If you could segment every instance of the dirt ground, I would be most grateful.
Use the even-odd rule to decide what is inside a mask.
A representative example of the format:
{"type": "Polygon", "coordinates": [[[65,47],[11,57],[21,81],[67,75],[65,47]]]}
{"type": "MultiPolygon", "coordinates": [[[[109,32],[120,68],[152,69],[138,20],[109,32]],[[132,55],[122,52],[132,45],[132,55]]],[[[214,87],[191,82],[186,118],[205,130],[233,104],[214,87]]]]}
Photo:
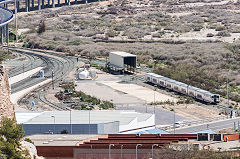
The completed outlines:
{"type": "Polygon", "coordinates": [[[134,96],[138,98],[147,102],[147,103],[156,102],[164,102],[169,100],[170,101],[176,102],[178,100],[173,97],[157,92],[145,87],[134,84],[119,83],[115,81],[104,81],[102,82],[98,82],[100,83],[110,87],[115,90],[123,92],[132,96],[134,96]]]}
{"type": "MultiPolygon", "coordinates": [[[[137,103],[141,104],[146,102],[150,103],[154,101],[154,91],[148,88],[133,84],[127,84],[119,83],[120,79],[119,76],[115,76],[110,74],[107,74],[99,70],[95,72],[97,72],[98,78],[94,81],[77,81],[76,83],[77,85],[76,90],[80,90],[88,94],[104,100],[112,101],[114,103],[137,103]]],[[[181,104],[172,106],[166,104],[162,105],[155,106],[161,109],[171,111],[169,110],[174,109],[177,114],[193,120],[200,120],[204,118],[213,118],[219,116],[219,111],[216,109],[212,109],[206,108],[202,106],[198,106],[197,104],[181,104]]],[[[168,100],[176,102],[178,100],[176,97],[172,97],[168,95],[157,92],[155,92],[155,101],[164,101],[168,100]]]]}
{"type": "Polygon", "coordinates": [[[193,119],[194,120],[201,120],[205,118],[213,118],[219,116],[219,110],[218,110],[214,108],[213,109],[205,108],[196,104],[181,104],[173,106],[166,105],[162,106],[158,106],[167,109],[174,109],[176,113],[176,114],[193,119]]]}
{"type": "Polygon", "coordinates": [[[106,100],[111,101],[114,103],[124,104],[127,103],[144,103],[144,101],[135,97],[117,90],[113,89],[112,88],[105,85],[104,86],[104,82],[118,82],[120,77],[109,74],[106,74],[106,73],[99,70],[94,69],[90,69],[96,71],[97,75],[97,76],[96,80],[80,80],[76,81],[76,90],[78,91],[82,91],[87,94],[93,96],[94,96],[102,100],[106,100]]]}

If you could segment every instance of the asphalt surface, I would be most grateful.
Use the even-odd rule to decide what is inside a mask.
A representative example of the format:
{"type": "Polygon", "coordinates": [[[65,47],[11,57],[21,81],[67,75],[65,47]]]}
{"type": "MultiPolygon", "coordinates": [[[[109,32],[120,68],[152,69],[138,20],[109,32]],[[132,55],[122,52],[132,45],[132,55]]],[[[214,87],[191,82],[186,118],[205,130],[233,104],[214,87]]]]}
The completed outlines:
{"type": "MultiPolygon", "coordinates": [[[[155,108],[155,121],[156,125],[173,125],[174,123],[174,113],[169,111],[158,108],[155,108]]],[[[127,106],[125,105],[121,106],[119,105],[118,104],[117,109],[122,110],[134,110],[138,112],[145,113],[150,113],[154,114],[154,106],[146,105],[148,106],[141,104],[134,104],[132,105],[127,106]]],[[[175,115],[175,122],[180,121],[187,120],[191,120],[178,115],[175,115]]]]}
{"type": "Polygon", "coordinates": [[[1,23],[5,22],[5,20],[11,20],[14,18],[12,17],[13,13],[9,10],[7,10],[2,7],[0,7],[0,27],[2,24],[1,23]]]}
{"type": "MultiPolygon", "coordinates": [[[[223,121],[219,121],[206,124],[199,125],[190,127],[182,128],[177,128],[175,131],[175,133],[190,133],[194,132],[201,131],[209,129],[214,131],[227,128],[234,128],[234,121],[237,126],[238,122],[240,122],[240,117],[237,118],[224,120],[223,121]]],[[[168,132],[173,133],[174,131],[173,129],[172,131],[168,131],[168,132]]]]}
{"type": "Polygon", "coordinates": [[[7,10],[6,10],[2,8],[0,8],[0,17],[1,21],[2,21],[11,17],[12,15],[12,13],[7,10]]]}

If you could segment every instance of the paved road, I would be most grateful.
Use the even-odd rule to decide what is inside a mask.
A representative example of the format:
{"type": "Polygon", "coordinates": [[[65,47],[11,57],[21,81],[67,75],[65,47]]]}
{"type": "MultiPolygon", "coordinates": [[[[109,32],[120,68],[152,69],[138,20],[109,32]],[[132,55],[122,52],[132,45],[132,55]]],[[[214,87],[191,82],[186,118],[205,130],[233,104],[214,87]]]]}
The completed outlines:
{"type": "MultiPolygon", "coordinates": [[[[155,108],[155,115],[156,125],[173,125],[174,121],[174,113],[169,111],[158,108],[155,108]]],[[[154,107],[149,105],[147,107],[142,104],[133,104],[135,105],[123,106],[117,106],[117,109],[124,110],[134,110],[138,112],[145,113],[154,113],[154,107]]],[[[175,121],[191,120],[192,119],[188,119],[181,116],[175,115],[175,121]]]]}
{"type": "Polygon", "coordinates": [[[12,13],[5,9],[1,8],[0,9],[0,17],[1,21],[6,20],[4,19],[9,19],[12,15],[12,13]]]}
{"type": "MultiPolygon", "coordinates": [[[[204,130],[209,129],[214,130],[212,131],[217,130],[218,130],[226,128],[233,128],[234,126],[234,122],[238,123],[238,120],[240,123],[240,117],[237,118],[224,120],[224,121],[213,122],[208,124],[204,124],[196,126],[184,128],[180,128],[176,129],[175,133],[190,133],[204,130]]],[[[171,133],[175,132],[172,130],[173,131],[168,131],[171,133]]]]}
{"type": "MultiPolygon", "coordinates": [[[[8,9],[1,6],[0,7],[0,26],[5,25],[7,24],[5,23],[8,23],[13,20],[13,13],[8,9]]],[[[5,1],[0,1],[0,2],[4,2],[5,1]]]]}

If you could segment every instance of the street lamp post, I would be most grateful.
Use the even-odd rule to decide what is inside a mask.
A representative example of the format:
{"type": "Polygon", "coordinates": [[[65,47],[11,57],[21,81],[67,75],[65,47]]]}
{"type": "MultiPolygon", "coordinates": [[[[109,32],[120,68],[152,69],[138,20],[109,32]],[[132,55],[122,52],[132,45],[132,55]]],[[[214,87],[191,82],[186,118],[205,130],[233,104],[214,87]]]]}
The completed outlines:
{"type": "Polygon", "coordinates": [[[88,134],[90,134],[90,107],[89,106],[85,107],[89,110],[89,114],[88,115],[89,119],[88,130],[88,134]]]}
{"type": "Polygon", "coordinates": [[[93,159],[93,153],[92,144],[91,147],[92,159],[93,159]]]}
{"type": "Polygon", "coordinates": [[[155,94],[157,87],[157,85],[154,85],[154,116],[155,114],[155,101],[156,103],[155,98],[155,94]]]}
{"type": "Polygon", "coordinates": [[[153,154],[154,156],[154,146],[158,146],[158,144],[153,144],[152,147],[152,159],[154,158],[153,154]]]}
{"type": "Polygon", "coordinates": [[[114,144],[109,144],[109,159],[111,159],[111,146],[114,146],[114,144]]]}
{"type": "Polygon", "coordinates": [[[229,71],[227,74],[227,104],[229,108],[229,71]]]}
{"type": "Polygon", "coordinates": [[[55,134],[55,116],[51,116],[53,119],[54,117],[54,130],[53,134],[55,134]]]}
{"type": "Polygon", "coordinates": [[[136,159],[138,159],[138,146],[142,146],[142,144],[137,144],[136,147],[136,159]]]}
{"type": "Polygon", "coordinates": [[[70,134],[72,134],[72,112],[70,108],[70,134]]]}
{"type": "Polygon", "coordinates": [[[121,145],[121,159],[123,159],[122,155],[122,151],[123,145],[121,145]]]}
{"type": "Polygon", "coordinates": [[[174,135],[175,133],[176,125],[176,121],[175,110],[175,106],[173,110],[174,114],[174,135]]]}

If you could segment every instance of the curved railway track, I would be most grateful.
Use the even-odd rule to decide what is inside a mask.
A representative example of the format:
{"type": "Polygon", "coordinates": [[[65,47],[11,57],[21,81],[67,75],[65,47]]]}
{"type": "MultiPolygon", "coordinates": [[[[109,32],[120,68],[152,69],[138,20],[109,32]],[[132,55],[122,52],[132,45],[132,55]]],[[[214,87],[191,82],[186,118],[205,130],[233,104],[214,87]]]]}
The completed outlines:
{"type": "MultiPolygon", "coordinates": [[[[70,66],[74,65],[75,61],[74,62],[73,58],[69,58],[68,56],[54,53],[48,52],[47,53],[49,55],[56,56],[64,59],[64,62],[59,60],[53,59],[53,61],[55,60],[55,66],[54,63],[47,57],[45,57],[38,55],[46,64],[44,71],[51,72],[51,68],[56,66],[57,70],[54,74],[59,76],[54,76],[54,81],[52,82],[56,83],[62,80],[68,73],[69,68],[73,68],[70,66]],[[51,64],[52,66],[52,67],[50,66],[51,64]]],[[[145,77],[142,75],[131,75],[133,76],[128,76],[128,78],[124,80],[128,81],[132,81],[132,79],[136,82],[137,80],[137,84],[140,84],[150,88],[153,88],[153,86],[144,83],[145,81],[145,77]]],[[[48,104],[51,107],[55,109],[59,110],[59,106],[61,110],[66,110],[66,107],[62,107],[60,106],[55,103],[49,102],[43,93],[41,99],[41,100],[45,102],[42,103],[48,104]]],[[[211,108],[216,108],[224,110],[229,110],[231,109],[223,105],[208,105],[198,102],[197,103],[198,105],[211,108]]],[[[101,65],[105,65],[105,61],[97,60],[92,60],[92,62],[101,65]]],[[[39,88],[40,89],[48,87],[50,88],[52,83],[49,83],[39,88]]],[[[88,61],[88,59],[80,58],[78,59],[81,61],[88,61]]],[[[46,53],[45,51],[32,51],[35,52],[42,53],[46,53]]],[[[33,50],[27,49],[21,49],[22,51],[27,50],[27,51],[31,51],[33,50]]],[[[50,78],[50,76],[47,77],[50,78]]],[[[14,48],[9,48],[12,49],[14,48]]]]}
{"type": "MultiPolygon", "coordinates": [[[[13,85],[13,89],[12,93],[28,88],[39,83],[40,82],[44,81],[46,79],[52,78],[52,70],[54,71],[54,75],[53,82],[57,83],[64,79],[73,68],[74,68],[75,64],[75,60],[71,58],[64,55],[61,55],[51,54],[52,56],[51,57],[45,56],[38,54],[41,52],[33,51],[24,51],[24,49],[9,48],[11,49],[11,50],[32,56],[35,56],[42,60],[45,74],[45,79],[33,78],[29,78],[21,82],[16,85],[13,85]],[[14,87],[18,87],[16,88],[14,90],[14,87]]],[[[60,104],[53,103],[46,98],[45,94],[41,94],[39,100],[45,104],[57,110],[69,110],[67,107],[59,105],[60,104]]],[[[50,88],[51,88],[52,82],[50,82],[36,89],[35,90],[35,91],[39,91],[43,89],[50,88]]],[[[21,101],[22,100],[18,101],[21,102],[21,101]]]]}
{"type": "Polygon", "coordinates": [[[25,59],[24,61],[27,61],[21,65],[17,65],[11,68],[7,71],[10,78],[11,77],[12,77],[22,73],[26,71],[28,71],[32,69],[33,69],[33,63],[34,65],[35,63],[34,68],[39,67],[41,67],[43,65],[43,61],[40,59],[38,57],[25,54],[22,55],[26,58],[25,59]],[[35,64],[38,63],[38,65],[35,64]]]}

